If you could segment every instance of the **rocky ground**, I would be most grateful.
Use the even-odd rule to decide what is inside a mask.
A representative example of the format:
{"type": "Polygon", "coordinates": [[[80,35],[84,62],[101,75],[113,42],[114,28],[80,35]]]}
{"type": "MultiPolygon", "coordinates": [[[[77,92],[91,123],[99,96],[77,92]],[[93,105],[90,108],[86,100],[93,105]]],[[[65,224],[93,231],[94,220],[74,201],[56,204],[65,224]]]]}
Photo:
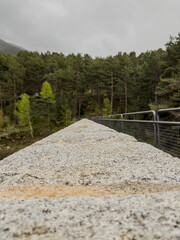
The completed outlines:
{"type": "Polygon", "coordinates": [[[118,132],[88,120],[84,119],[4,159],[0,163],[0,239],[96,239],[180,239],[180,159],[171,156],[147,144],[138,142],[132,137],[118,132]]]}

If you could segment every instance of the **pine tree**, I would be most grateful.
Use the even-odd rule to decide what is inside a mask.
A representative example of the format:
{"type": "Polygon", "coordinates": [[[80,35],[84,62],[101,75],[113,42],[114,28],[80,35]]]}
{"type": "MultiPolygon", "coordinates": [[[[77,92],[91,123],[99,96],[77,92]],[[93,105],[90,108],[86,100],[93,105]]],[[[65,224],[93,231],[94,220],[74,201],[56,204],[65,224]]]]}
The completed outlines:
{"type": "Polygon", "coordinates": [[[25,93],[21,95],[21,100],[18,101],[16,105],[17,105],[17,109],[19,110],[15,111],[15,115],[17,116],[19,120],[19,124],[22,126],[27,127],[27,125],[30,131],[31,137],[33,137],[33,130],[31,122],[30,109],[30,107],[29,96],[25,93]]]}
{"type": "Polygon", "coordinates": [[[53,119],[56,111],[55,106],[56,101],[55,100],[55,96],[52,91],[51,85],[46,81],[43,84],[42,89],[40,93],[41,97],[42,98],[38,100],[41,105],[40,107],[40,111],[42,114],[43,119],[44,117],[44,121],[45,121],[47,126],[45,127],[49,127],[49,125],[51,121],[52,117],[53,119]]]}
{"type": "Polygon", "coordinates": [[[48,99],[53,103],[55,103],[55,97],[52,91],[51,85],[46,81],[43,83],[42,89],[40,93],[40,95],[44,98],[48,99]]]}
{"type": "Polygon", "coordinates": [[[67,126],[71,124],[72,124],[71,110],[70,109],[68,105],[68,103],[64,103],[66,104],[62,106],[62,113],[61,111],[62,115],[62,121],[61,121],[63,125],[67,126]]]}
{"type": "Polygon", "coordinates": [[[3,113],[1,109],[0,110],[0,128],[4,127],[3,126],[3,113]]]}
{"type": "Polygon", "coordinates": [[[104,116],[110,115],[112,112],[112,108],[111,103],[108,98],[105,98],[104,101],[103,115],[104,116]]]}

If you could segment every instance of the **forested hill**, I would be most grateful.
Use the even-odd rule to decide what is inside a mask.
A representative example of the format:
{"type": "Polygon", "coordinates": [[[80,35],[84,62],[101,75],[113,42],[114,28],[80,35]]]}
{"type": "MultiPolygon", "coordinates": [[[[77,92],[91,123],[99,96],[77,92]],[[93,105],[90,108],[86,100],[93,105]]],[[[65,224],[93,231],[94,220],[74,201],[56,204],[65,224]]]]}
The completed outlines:
{"type": "MultiPolygon", "coordinates": [[[[148,51],[137,56],[134,51],[128,54],[119,52],[116,56],[111,56],[104,58],[98,57],[94,59],[90,55],[72,54],[66,56],[61,53],[52,53],[48,52],[40,54],[36,52],[20,51],[17,56],[0,54],[0,90],[1,122],[5,119],[12,121],[18,122],[14,114],[14,110],[18,110],[17,102],[20,98],[21,94],[26,93],[24,100],[29,101],[29,115],[34,133],[46,130],[60,122],[66,125],[74,118],[78,117],[112,113],[116,113],[154,109],[161,107],[176,107],[180,106],[180,34],[176,37],[171,39],[166,45],[166,50],[159,49],[154,51],[148,51]]],[[[28,123],[19,121],[25,127],[28,123]]]]}
{"type": "Polygon", "coordinates": [[[8,54],[12,54],[16,55],[17,53],[23,50],[26,50],[22,48],[13,44],[3,41],[5,40],[0,39],[0,53],[8,54]]]}

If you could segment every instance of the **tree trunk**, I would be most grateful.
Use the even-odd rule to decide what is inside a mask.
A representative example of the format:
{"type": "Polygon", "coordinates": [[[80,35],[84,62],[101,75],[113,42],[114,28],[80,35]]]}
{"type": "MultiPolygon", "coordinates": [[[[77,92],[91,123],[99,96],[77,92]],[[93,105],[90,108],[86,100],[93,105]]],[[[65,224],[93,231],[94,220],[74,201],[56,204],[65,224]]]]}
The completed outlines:
{"type": "Polygon", "coordinates": [[[16,80],[15,79],[13,80],[14,86],[14,109],[16,112],[16,80]]]}
{"type": "MultiPolygon", "coordinates": [[[[17,98],[16,91],[16,81],[17,80],[13,79],[14,87],[14,110],[16,111],[17,110],[16,105],[16,96],[17,98]]],[[[17,124],[18,120],[17,122],[17,117],[15,114],[15,124],[17,124]]]]}
{"type": "Polygon", "coordinates": [[[78,117],[80,120],[81,111],[80,113],[81,109],[81,100],[79,98],[78,105],[78,117]]]}
{"type": "Polygon", "coordinates": [[[100,108],[100,97],[99,84],[99,79],[97,82],[97,95],[99,110],[100,108]]]}
{"type": "Polygon", "coordinates": [[[28,116],[29,120],[29,124],[30,132],[32,139],[34,137],[33,132],[33,130],[32,125],[30,120],[30,116],[28,116]]]}
{"type": "Polygon", "coordinates": [[[155,91],[155,101],[156,105],[158,101],[157,97],[157,93],[155,91]]]}
{"type": "Polygon", "coordinates": [[[78,112],[77,114],[78,104],[78,95],[77,90],[76,88],[75,95],[74,108],[74,117],[78,117],[77,116],[78,112]]]}
{"type": "Polygon", "coordinates": [[[113,105],[114,91],[114,83],[113,74],[111,71],[111,108],[113,112],[113,105]]]}
{"type": "Polygon", "coordinates": [[[48,105],[48,128],[50,125],[50,113],[49,102],[48,105]]]}
{"type": "Polygon", "coordinates": [[[154,90],[155,98],[155,103],[157,104],[158,103],[157,94],[157,81],[155,81],[155,92],[154,90]]]}
{"type": "MultiPolygon", "coordinates": [[[[0,101],[2,112],[3,110],[3,100],[1,98],[0,101]]],[[[1,96],[1,85],[0,87],[0,98],[1,96]]]]}
{"type": "Polygon", "coordinates": [[[125,113],[127,113],[127,81],[125,81],[125,90],[124,88],[125,92],[125,113]]]}

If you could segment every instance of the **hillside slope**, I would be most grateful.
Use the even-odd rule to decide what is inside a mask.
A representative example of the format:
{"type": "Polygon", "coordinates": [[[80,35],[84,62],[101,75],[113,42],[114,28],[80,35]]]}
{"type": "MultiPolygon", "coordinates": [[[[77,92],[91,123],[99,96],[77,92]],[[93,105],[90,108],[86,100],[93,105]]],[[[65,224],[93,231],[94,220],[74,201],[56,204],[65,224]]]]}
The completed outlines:
{"type": "Polygon", "coordinates": [[[12,54],[16,55],[19,51],[26,50],[22,48],[11,43],[9,43],[1,39],[0,40],[0,53],[8,54],[12,54]]]}

